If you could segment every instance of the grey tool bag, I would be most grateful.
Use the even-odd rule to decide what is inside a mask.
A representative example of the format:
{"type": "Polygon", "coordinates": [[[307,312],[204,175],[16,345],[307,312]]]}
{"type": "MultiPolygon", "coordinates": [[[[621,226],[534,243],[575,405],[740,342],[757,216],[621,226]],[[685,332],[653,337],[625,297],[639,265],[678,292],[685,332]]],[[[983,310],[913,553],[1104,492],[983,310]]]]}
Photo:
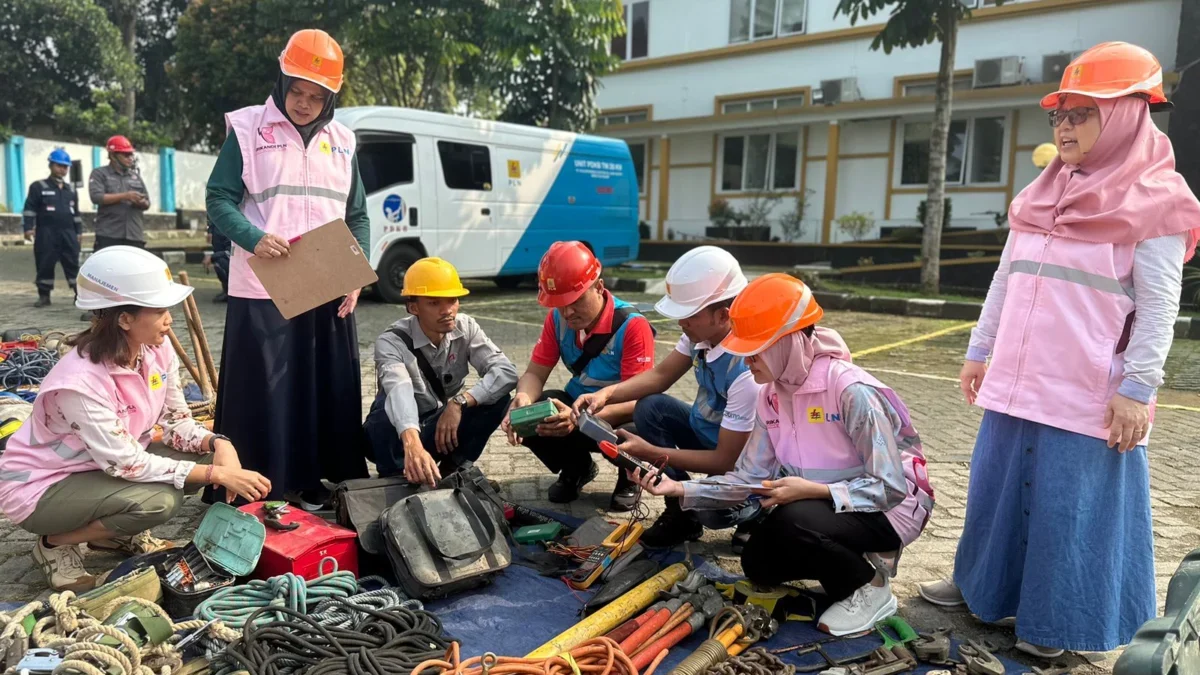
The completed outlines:
{"type": "Polygon", "coordinates": [[[426,600],[443,597],[488,583],[511,563],[511,551],[504,535],[504,524],[498,520],[494,510],[484,505],[474,490],[459,488],[431,490],[407,497],[391,506],[381,514],[379,524],[386,541],[387,555],[399,585],[410,597],[426,600]]]}

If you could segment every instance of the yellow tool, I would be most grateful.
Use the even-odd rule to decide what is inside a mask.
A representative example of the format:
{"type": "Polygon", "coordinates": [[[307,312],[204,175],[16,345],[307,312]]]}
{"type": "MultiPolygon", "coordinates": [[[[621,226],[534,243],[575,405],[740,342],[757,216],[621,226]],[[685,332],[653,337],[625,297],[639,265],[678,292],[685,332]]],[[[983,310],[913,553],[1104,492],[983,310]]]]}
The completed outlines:
{"type": "Polygon", "coordinates": [[[661,592],[670,588],[685,577],[689,571],[689,564],[677,563],[668,567],[619,598],[527,655],[526,658],[548,658],[569,650],[590,639],[604,635],[641,610],[653,603],[661,592]]]}
{"type": "Polygon", "coordinates": [[[733,583],[718,583],[714,585],[722,595],[738,604],[759,605],[769,614],[780,620],[814,621],[815,607],[806,614],[793,611],[784,612],[784,608],[795,610],[801,603],[786,601],[802,596],[798,589],[788,586],[767,586],[759,585],[743,579],[733,583]],[[779,606],[782,600],[784,606],[779,606]]]}
{"type": "Polygon", "coordinates": [[[585,590],[596,581],[613,562],[626,553],[636,544],[643,532],[643,526],[639,523],[623,522],[598,546],[580,566],[567,577],[567,584],[577,590],[585,590]]]}

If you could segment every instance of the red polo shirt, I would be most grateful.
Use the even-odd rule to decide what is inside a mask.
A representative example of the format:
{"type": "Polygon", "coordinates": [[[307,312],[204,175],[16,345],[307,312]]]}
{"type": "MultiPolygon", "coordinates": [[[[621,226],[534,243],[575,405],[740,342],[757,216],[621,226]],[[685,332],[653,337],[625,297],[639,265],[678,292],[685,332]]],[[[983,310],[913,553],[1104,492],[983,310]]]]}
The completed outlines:
{"type": "MultiPolygon", "coordinates": [[[[621,371],[620,378],[623,381],[652,368],[654,364],[654,338],[649,322],[643,315],[629,317],[626,321],[622,347],[621,371]]],[[[552,310],[547,313],[541,334],[532,352],[531,361],[542,366],[553,367],[561,358],[552,310]]],[[[611,330],[615,307],[610,291],[605,290],[605,304],[600,316],[592,331],[596,333],[607,333],[611,330]]],[[[576,344],[582,346],[587,337],[585,331],[575,331],[576,344]]]]}

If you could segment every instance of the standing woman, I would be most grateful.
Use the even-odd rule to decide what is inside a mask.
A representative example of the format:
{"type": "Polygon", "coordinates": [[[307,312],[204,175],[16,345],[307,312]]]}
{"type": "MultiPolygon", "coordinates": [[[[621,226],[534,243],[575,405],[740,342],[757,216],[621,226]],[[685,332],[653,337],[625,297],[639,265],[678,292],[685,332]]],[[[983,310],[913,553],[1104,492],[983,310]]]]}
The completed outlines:
{"type": "Polygon", "coordinates": [[[921,596],[940,606],[964,605],[986,622],[1016,617],[1017,648],[1034,655],[1053,658],[1065,650],[1106,651],[1128,642],[1140,625],[1155,615],[1156,602],[1147,444],[1179,304],[1183,264],[1194,255],[1200,223],[1200,205],[1176,170],[1171,143],[1152,121],[1149,113],[1166,105],[1160,64],[1146,49],[1114,41],[1088,49],[1067,68],[1059,91],[1044,98],[1059,155],[1010,205],[1011,233],[970,345],[960,379],[967,400],[986,409],[973,456],[964,533],[959,543],[953,579],[921,586],[921,596]]]}
{"type": "Polygon", "coordinates": [[[248,264],[249,257],[271,258],[289,255],[289,241],[334,219],[344,219],[363,250],[369,250],[370,226],[355,154],[355,137],[347,127],[333,120],[337,92],[342,86],[343,55],[339,46],[325,31],[309,29],[294,33],[280,57],[280,73],[272,93],[263,105],[248,107],[226,114],[227,136],[207,185],[207,209],[214,226],[234,242],[229,271],[228,300],[215,426],[242,448],[244,465],[267,475],[273,484],[272,498],[285,498],[311,511],[320,508],[329,496],[320,479],[336,482],[367,475],[362,453],[360,368],[354,312],[360,291],[285,321],[248,264]]]}

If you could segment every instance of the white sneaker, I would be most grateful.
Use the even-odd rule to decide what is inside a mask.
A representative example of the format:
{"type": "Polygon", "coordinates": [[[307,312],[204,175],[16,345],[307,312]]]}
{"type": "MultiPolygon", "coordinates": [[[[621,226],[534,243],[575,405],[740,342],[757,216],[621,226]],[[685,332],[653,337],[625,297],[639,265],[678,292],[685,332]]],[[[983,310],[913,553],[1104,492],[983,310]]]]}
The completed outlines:
{"type": "Polygon", "coordinates": [[[1038,646],[1023,640],[1019,640],[1014,648],[1024,653],[1038,658],[1051,659],[1057,658],[1065,654],[1063,649],[1038,646]]]}
{"type": "Polygon", "coordinates": [[[919,584],[918,589],[919,595],[927,601],[938,606],[949,607],[965,605],[965,600],[952,579],[947,578],[939,581],[919,584]]]}
{"type": "Polygon", "coordinates": [[[897,600],[890,589],[890,584],[886,579],[884,585],[878,588],[869,583],[859,588],[849,597],[833,605],[822,614],[818,621],[818,628],[834,636],[842,636],[869,630],[877,623],[895,614],[898,608],[897,600]]]}
{"type": "Polygon", "coordinates": [[[45,576],[48,586],[57,591],[69,590],[79,594],[94,589],[97,578],[87,572],[83,564],[83,554],[77,545],[62,545],[52,548],[45,547],[44,537],[39,537],[32,554],[33,558],[45,576]]]}

